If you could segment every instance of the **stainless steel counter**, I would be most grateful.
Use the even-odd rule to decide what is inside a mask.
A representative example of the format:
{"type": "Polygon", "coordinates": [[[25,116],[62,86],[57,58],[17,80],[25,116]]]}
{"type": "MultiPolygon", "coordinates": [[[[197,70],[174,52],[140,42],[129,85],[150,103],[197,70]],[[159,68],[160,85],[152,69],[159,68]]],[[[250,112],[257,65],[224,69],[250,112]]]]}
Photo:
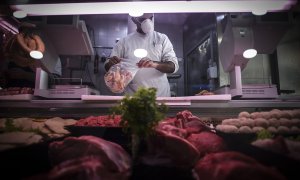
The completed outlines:
{"type": "MultiPolygon", "coordinates": [[[[203,101],[191,101],[191,104],[185,104],[167,105],[171,108],[179,108],[177,107],[185,108],[183,107],[190,108],[272,108],[300,108],[300,101],[274,100],[237,100],[221,101],[223,100],[217,101],[203,101]]],[[[117,104],[118,101],[104,101],[88,102],[80,100],[33,100],[29,101],[0,101],[0,108],[39,108],[37,109],[44,108],[84,108],[82,109],[89,108],[104,108],[111,107],[117,104]]]]}
{"type": "MultiPolygon", "coordinates": [[[[108,114],[111,107],[115,106],[118,102],[118,99],[88,101],[82,100],[56,100],[34,99],[36,100],[18,101],[0,100],[0,117],[51,117],[58,116],[68,118],[79,118],[94,115],[94,116],[108,114]]],[[[201,116],[215,117],[218,118],[235,117],[242,111],[254,112],[255,111],[270,110],[275,108],[280,109],[293,109],[300,108],[300,100],[286,99],[251,100],[213,100],[209,99],[207,100],[203,99],[193,100],[193,99],[189,101],[176,98],[173,100],[160,100],[159,102],[167,103],[169,108],[168,115],[173,117],[177,112],[188,109],[195,114],[201,116]],[[175,103],[169,103],[171,102],[177,102],[175,103]]]]}

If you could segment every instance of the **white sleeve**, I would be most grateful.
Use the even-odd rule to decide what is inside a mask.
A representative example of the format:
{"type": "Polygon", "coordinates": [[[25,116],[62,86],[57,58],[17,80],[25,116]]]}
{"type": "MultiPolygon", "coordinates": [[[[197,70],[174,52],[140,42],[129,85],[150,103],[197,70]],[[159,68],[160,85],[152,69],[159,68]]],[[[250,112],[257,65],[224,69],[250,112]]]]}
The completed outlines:
{"type": "Polygon", "coordinates": [[[165,36],[165,38],[163,42],[162,57],[162,61],[165,62],[169,61],[174,63],[175,67],[175,69],[173,73],[176,73],[178,70],[179,69],[178,60],[175,53],[173,49],[173,46],[171,42],[167,36],[165,36]]]}

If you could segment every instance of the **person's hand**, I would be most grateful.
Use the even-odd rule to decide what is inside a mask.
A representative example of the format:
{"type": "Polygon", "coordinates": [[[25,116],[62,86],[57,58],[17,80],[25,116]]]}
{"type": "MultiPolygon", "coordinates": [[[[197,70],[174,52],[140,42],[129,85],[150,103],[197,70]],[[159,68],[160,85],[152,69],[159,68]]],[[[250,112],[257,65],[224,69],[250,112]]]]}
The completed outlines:
{"type": "Polygon", "coordinates": [[[141,68],[156,68],[158,65],[158,63],[152,60],[147,57],[143,58],[137,63],[137,65],[140,69],[141,68]]]}
{"type": "Polygon", "coordinates": [[[110,66],[120,63],[121,59],[119,57],[115,56],[109,58],[109,63],[112,65],[110,66]]]}
{"type": "Polygon", "coordinates": [[[109,60],[105,65],[105,70],[108,71],[112,66],[121,62],[121,58],[120,58],[116,56],[112,56],[114,57],[109,57],[108,60],[109,60]]]}

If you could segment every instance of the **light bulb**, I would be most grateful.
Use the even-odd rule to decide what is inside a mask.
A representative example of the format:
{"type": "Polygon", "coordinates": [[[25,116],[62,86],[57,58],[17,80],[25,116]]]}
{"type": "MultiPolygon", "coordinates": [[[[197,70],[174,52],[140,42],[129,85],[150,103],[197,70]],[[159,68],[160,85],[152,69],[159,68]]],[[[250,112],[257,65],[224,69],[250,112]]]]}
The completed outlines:
{"type": "Polygon", "coordinates": [[[21,19],[21,18],[25,18],[27,15],[27,13],[26,12],[21,10],[16,10],[18,11],[14,11],[13,14],[14,17],[21,19]]]}
{"type": "Polygon", "coordinates": [[[249,59],[255,57],[257,55],[257,51],[254,49],[248,49],[243,52],[243,57],[249,59]]]}
{"type": "Polygon", "coordinates": [[[257,10],[253,10],[252,13],[253,14],[259,16],[265,15],[267,12],[267,10],[263,9],[255,9],[257,10]]]}
{"type": "Polygon", "coordinates": [[[138,10],[131,10],[133,11],[129,12],[129,15],[132,17],[139,17],[143,15],[143,12],[142,12],[138,10]]]}
{"type": "Polygon", "coordinates": [[[43,53],[39,51],[34,51],[36,50],[30,52],[30,56],[35,59],[42,59],[43,57],[43,53]]]}
{"type": "Polygon", "coordinates": [[[143,58],[147,56],[147,50],[143,49],[138,49],[134,50],[134,55],[139,58],[143,58]]]}

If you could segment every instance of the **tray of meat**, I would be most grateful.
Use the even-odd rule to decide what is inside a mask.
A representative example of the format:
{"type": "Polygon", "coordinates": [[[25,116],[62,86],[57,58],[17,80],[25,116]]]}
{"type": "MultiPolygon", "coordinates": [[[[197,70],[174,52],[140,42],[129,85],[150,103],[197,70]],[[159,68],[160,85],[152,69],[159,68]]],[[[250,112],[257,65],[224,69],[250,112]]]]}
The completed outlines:
{"type": "Polygon", "coordinates": [[[97,127],[120,127],[121,116],[119,115],[103,115],[101,116],[90,116],[86,118],[79,119],[74,125],[76,126],[80,126],[97,127]]]}
{"type": "Polygon", "coordinates": [[[0,100],[31,100],[33,98],[33,94],[34,90],[33,88],[21,87],[9,87],[11,88],[0,89],[0,100]]]}
{"type": "Polygon", "coordinates": [[[129,140],[129,136],[125,133],[120,125],[121,117],[120,115],[111,116],[109,115],[104,115],[100,116],[90,116],[86,118],[80,119],[73,125],[67,126],[64,128],[71,132],[72,136],[92,135],[98,137],[100,137],[107,140],[115,142],[121,145],[127,145],[127,144],[129,140]]]}
{"type": "Polygon", "coordinates": [[[75,136],[77,137],[86,135],[90,135],[102,138],[109,141],[114,142],[120,145],[125,148],[127,148],[129,144],[130,140],[130,136],[129,133],[124,132],[122,128],[120,127],[115,127],[95,126],[81,126],[72,125],[68,126],[65,126],[65,130],[66,129],[71,132],[71,136],[75,136]]]}
{"type": "Polygon", "coordinates": [[[19,94],[15,95],[2,95],[0,96],[0,100],[4,100],[15,101],[21,101],[24,100],[22,101],[31,100],[33,99],[33,95],[31,94],[19,94]]]}

